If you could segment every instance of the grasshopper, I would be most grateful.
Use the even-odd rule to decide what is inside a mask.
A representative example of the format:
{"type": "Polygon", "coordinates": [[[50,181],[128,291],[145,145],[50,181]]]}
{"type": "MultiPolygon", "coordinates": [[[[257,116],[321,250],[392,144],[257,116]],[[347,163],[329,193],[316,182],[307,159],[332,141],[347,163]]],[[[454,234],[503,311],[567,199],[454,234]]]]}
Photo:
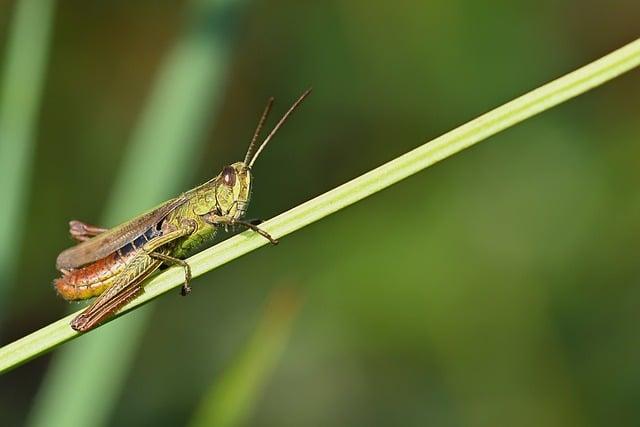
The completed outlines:
{"type": "Polygon", "coordinates": [[[99,325],[112,316],[124,305],[143,291],[142,282],[164,264],[181,266],[184,270],[184,281],[180,294],[187,295],[191,290],[190,282],[192,276],[190,266],[184,259],[213,237],[218,229],[239,226],[255,231],[273,244],[277,244],[276,240],[254,223],[241,220],[247,209],[251,191],[252,167],[262,151],[278,130],[309,93],[310,89],[300,96],[278,122],[254,152],[260,132],[273,105],[273,98],[270,98],[261,116],[244,160],[224,167],[218,176],[112,229],[105,229],[74,220],[69,223],[71,236],[78,244],[60,253],[56,261],[56,268],[63,274],[53,282],[57,292],[67,300],[81,300],[97,297],[93,303],[71,321],[71,327],[76,331],[85,332],[99,325]]]}

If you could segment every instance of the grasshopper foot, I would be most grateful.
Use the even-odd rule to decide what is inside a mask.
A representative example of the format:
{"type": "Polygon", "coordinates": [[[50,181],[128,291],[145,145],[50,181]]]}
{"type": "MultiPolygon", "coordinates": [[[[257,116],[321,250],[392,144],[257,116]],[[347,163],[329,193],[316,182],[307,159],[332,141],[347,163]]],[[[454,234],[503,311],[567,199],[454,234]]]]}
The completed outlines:
{"type": "Polygon", "coordinates": [[[186,296],[190,293],[191,293],[192,288],[186,283],[182,285],[181,290],[180,292],[181,296],[186,296]]]}

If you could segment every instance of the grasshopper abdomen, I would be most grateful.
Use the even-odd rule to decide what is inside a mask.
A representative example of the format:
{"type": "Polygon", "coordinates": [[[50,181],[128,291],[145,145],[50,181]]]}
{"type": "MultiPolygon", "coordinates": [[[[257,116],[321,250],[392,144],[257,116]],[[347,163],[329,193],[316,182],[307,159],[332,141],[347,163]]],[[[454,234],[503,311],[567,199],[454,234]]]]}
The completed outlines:
{"type": "MultiPolygon", "coordinates": [[[[106,257],[86,266],[64,272],[62,277],[54,280],[54,285],[58,293],[66,300],[83,300],[100,295],[115,282],[119,274],[123,272],[131,261],[141,251],[144,244],[155,237],[159,236],[162,232],[155,226],[149,229],[133,241],[120,248],[106,257]]],[[[150,258],[149,267],[156,261],[150,258]]]]}

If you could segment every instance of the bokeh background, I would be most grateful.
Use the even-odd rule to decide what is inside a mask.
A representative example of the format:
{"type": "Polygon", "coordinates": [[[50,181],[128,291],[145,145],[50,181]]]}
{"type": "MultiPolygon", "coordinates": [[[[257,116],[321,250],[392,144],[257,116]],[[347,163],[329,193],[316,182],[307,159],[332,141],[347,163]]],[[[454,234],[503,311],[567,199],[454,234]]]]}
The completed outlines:
{"type": "MultiPolygon", "coordinates": [[[[511,129],[324,220],[194,280],[192,295],[185,299],[175,292],[0,377],[0,415],[3,425],[187,425],[317,426],[326,425],[486,426],[505,425],[638,425],[640,421],[640,192],[640,73],[635,71],[511,129]]],[[[310,84],[315,90],[257,162],[250,217],[269,218],[340,184],[488,110],[622,46],[640,35],[639,1],[509,1],[437,0],[408,2],[247,0],[100,2],[48,0],[39,4],[41,23],[24,31],[44,40],[43,64],[34,77],[40,84],[23,173],[12,176],[5,169],[0,192],[19,190],[17,217],[6,204],[0,212],[13,225],[2,239],[5,261],[0,277],[0,344],[9,343],[80,307],[61,300],[52,289],[56,253],[70,244],[66,222],[75,219],[111,226],[218,173],[223,165],[241,159],[267,97],[276,96],[276,117],[310,84]]],[[[0,2],[0,73],[6,73],[13,53],[8,47],[20,1],[0,2]]],[[[19,149],[9,133],[0,128],[0,143],[6,156],[19,149]]],[[[40,54],[25,43],[19,54],[40,54]]]]}

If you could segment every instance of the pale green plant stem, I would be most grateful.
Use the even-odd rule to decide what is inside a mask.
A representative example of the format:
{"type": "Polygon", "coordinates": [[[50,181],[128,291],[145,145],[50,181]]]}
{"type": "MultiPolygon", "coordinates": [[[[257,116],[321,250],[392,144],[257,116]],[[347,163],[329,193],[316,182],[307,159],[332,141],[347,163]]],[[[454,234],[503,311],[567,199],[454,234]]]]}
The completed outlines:
{"type": "Polygon", "coordinates": [[[0,192],[4,204],[0,216],[0,291],[0,315],[6,312],[5,299],[14,280],[16,260],[20,250],[20,243],[23,226],[23,214],[29,190],[37,122],[50,42],[50,30],[52,26],[55,2],[51,0],[20,0],[15,2],[14,14],[10,23],[5,63],[0,84],[0,192]]]}
{"type": "MultiPolygon", "coordinates": [[[[513,100],[373,170],[290,210],[262,224],[262,228],[276,238],[280,238],[377,192],[429,166],[513,125],[589,90],[615,77],[640,65],[640,38],[629,44],[579,69],[513,100]]],[[[69,327],[72,314],[0,349],[0,372],[8,370],[49,350],[54,347],[79,335],[69,327]]],[[[244,232],[200,253],[188,259],[194,276],[198,276],[258,248],[268,243],[265,239],[251,232],[244,232]]],[[[182,269],[172,268],[146,283],[144,294],[130,303],[121,311],[121,315],[182,284],[184,276],[182,269]]]]}

